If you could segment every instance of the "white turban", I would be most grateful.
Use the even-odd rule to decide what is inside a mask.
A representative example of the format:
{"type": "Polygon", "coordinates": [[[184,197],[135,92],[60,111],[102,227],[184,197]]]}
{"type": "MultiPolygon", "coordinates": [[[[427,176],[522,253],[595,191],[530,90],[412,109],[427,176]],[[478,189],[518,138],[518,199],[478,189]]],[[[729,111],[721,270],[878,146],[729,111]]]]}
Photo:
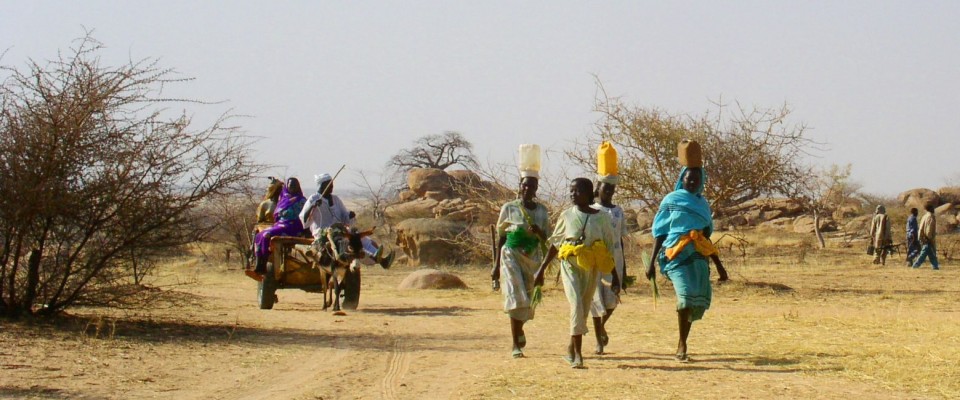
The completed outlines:
{"type": "Polygon", "coordinates": [[[321,187],[323,183],[328,182],[332,180],[332,176],[326,173],[322,173],[324,174],[316,175],[314,176],[316,184],[321,187]]]}

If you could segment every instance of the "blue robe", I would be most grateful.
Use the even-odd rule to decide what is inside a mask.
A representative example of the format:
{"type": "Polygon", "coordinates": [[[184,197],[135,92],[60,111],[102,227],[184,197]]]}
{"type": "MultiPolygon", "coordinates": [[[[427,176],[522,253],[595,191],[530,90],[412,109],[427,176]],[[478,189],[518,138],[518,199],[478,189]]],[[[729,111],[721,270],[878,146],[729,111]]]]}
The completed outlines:
{"type": "Polygon", "coordinates": [[[711,304],[712,292],[709,275],[709,259],[696,251],[693,243],[688,243],[672,261],[665,254],[666,250],[676,245],[680,238],[693,230],[700,230],[708,239],[713,230],[712,214],[709,205],[702,195],[706,179],[706,173],[702,171],[701,186],[693,193],[682,188],[682,177],[688,168],[683,168],[673,191],[663,199],[654,220],[652,231],[654,238],[666,236],[658,256],[660,270],[673,284],[677,298],[677,310],[692,309],[690,321],[700,320],[711,304]]]}

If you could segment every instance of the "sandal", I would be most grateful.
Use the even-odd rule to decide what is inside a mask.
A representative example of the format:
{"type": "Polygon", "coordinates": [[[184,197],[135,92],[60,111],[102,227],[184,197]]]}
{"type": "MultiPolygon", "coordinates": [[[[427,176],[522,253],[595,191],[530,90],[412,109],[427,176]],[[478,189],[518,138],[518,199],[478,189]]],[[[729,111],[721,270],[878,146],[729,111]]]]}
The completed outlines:
{"type": "Polygon", "coordinates": [[[686,353],[680,353],[675,356],[676,361],[677,361],[681,363],[687,363],[691,361],[689,357],[686,353]]]}
{"type": "Polygon", "coordinates": [[[516,359],[517,358],[524,358],[524,355],[521,349],[514,349],[512,353],[512,357],[516,359]]]}

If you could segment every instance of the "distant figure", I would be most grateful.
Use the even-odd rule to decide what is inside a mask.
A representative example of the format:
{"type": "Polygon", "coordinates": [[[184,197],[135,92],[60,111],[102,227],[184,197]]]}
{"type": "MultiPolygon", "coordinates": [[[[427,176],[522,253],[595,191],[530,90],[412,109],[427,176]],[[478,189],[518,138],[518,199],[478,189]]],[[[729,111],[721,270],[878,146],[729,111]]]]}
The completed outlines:
{"type": "Polygon", "coordinates": [[[918,208],[911,208],[910,215],[907,220],[906,229],[906,233],[907,253],[906,258],[908,267],[912,266],[913,262],[919,254],[920,248],[918,237],[918,223],[917,219],[918,213],[918,208]]]}
{"type": "Polygon", "coordinates": [[[918,230],[918,237],[919,241],[922,246],[917,259],[912,268],[918,268],[925,260],[929,256],[932,266],[934,270],[939,270],[939,265],[936,254],[936,220],[934,212],[934,206],[929,203],[925,206],[926,214],[920,219],[918,230]]]}
{"type": "Polygon", "coordinates": [[[872,264],[880,264],[884,266],[889,247],[892,243],[892,234],[888,217],[885,213],[885,207],[882,205],[877,205],[875,215],[872,221],[870,231],[870,235],[875,251],[875,257],[872,264]]]}

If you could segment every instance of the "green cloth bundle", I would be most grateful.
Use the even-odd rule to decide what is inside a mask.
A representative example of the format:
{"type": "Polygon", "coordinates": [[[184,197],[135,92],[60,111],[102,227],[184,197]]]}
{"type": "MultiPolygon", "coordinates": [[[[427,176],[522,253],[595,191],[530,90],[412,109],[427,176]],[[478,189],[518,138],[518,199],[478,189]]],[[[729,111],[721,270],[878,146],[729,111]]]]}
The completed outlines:
{"type": "Polygon", "coordinates": [[[539,243],[539,239],[537,236],[530,233],[525,229],[515,229],[517,230],[507,232],[505,245],[510,248],[514,249],[521,248],[525,253],[529,253],[535,249],[539,243]]]}

